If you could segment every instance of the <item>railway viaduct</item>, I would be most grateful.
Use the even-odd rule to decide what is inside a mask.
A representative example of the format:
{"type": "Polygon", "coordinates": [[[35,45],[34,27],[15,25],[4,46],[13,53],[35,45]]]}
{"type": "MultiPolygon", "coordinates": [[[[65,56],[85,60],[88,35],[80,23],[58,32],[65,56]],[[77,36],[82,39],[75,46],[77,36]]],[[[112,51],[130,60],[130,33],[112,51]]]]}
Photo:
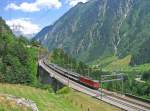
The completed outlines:
{"type": "Polygon", "coordinates": [[[40,66],[42,65],[38,64],[37,77],[39,79],[39,83],[40,82],[44,84],[50,84],[54,91],[55,92],[65,86],[64,85],[63,83],[62,83],[52,76],[54,74],[52,74],[47,71],[42,67],[40,66]]]}

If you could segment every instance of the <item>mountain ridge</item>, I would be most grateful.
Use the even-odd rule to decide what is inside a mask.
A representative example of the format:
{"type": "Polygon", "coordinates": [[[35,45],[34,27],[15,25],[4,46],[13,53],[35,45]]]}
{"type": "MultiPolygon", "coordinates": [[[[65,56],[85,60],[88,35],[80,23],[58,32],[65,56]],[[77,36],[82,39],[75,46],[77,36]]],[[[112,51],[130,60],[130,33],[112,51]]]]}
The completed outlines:
{"type": "MultiPolygon", "coordinates": [[[[150,6],[150,1],[134,0],[93,0],[86,3],[80,3],[71,9],[64,15],[52,25],[48,32],[42,35],[39,40],[44,45],[51,51],[56,48],[61,48],[78,59],[87,62],[95,60],[101,57],[109,56],[110,55],[114,55],[120,58],[124,57],[130,54],[134,54],[138,52],[140,48],[145,41],[149,40],[150,36],[148,29],[150,29],[150,22],[148,18],[150,17],[150,8],[147,6],[150,6]]],[[[36,41],[37,37],[35,36],[36,41]]]]}

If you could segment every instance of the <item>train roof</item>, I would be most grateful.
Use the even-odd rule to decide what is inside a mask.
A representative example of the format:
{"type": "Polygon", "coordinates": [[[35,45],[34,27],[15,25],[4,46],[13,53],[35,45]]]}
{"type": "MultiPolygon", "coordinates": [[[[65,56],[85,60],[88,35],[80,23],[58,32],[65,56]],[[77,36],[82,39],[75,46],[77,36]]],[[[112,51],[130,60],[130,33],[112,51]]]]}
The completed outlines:
{"type": "Polygon", "coordinates": [[[93,80],[92,78],[83,76],[80,76],[80,77],[91,80],[95,82],[99,82],[99,80],[93,80]]]}
{"type": "Polygon", "coordinates": [[[72,74],[75,75],[85,78],[91,80],[95,82],[100,82],[97,80],[93,80],[92,78],[83,76],[78,73],[68,70],[57,65],[52,63],[50,63],[50,65],[54,65],[54,66],[59,68],[60,69],[64,71],[72,74]]]}

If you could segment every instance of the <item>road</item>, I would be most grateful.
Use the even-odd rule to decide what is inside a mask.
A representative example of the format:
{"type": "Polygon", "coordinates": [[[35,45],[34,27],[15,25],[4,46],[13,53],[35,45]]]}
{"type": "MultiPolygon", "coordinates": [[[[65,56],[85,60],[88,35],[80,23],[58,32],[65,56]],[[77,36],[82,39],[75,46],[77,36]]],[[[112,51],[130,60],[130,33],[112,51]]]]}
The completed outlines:
{"type": "Polygon", "coordinates": [[[49,73],[51,77],[53,77],[65,85],[67,85],[72,88],[76,90],[84,93],[94,97],[98,99],[106,102],[113,105],[118,107],[124,110],[131,111],[150,111],[150,109],[149,108],[138,105],[135,104],[124,100],[119,98],[117,98],[111,95],[108,95],[104,93],[102,93],[98,90],[94,90],[89,88],[85,86],[75,82],[75,81],[70,80],[67,78],[57,73],[51,69],[46,65],[44,64],[43,60],[40,60],[39,63],[39,65],[49,73]],[[102,94],[102,96],[103,94],[102,99],[100,95],[102,94]]]}

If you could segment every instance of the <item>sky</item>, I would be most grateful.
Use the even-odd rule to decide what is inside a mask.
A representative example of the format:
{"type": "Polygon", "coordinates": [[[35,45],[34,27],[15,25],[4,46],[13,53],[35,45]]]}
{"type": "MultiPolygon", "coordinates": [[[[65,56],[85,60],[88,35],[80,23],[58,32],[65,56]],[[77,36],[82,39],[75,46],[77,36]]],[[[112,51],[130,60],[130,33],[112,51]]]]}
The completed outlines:
{"type": "Polygon", "coordinates": [[[6,22],[10,27],[12,29],[15,31],[19,31],[22,35],[26,36],[29,38],[31,38],[33,34],[35,34],[39,32],[40,30],[46,26],[51,25],[57,20],[65,13],[79,2],[83,2],[84,3],[88,1],[89,0],[0,0],[0,15],[6,22]]]}

